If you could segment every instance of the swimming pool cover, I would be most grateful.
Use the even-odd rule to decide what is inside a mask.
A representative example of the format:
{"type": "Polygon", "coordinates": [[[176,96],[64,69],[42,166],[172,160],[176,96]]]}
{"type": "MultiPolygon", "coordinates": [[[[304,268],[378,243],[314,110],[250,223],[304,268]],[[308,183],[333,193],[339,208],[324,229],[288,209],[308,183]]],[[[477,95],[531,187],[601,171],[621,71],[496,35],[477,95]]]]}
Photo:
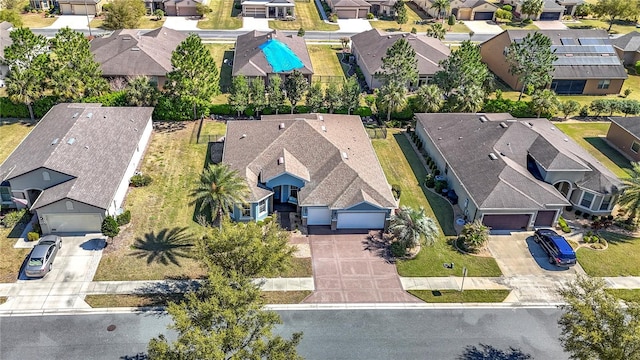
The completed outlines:
{"type": "Polygon", "coordinates": [[[274,72],[285,72],[301,68],[305,65],[298,57],[286,44],[274,39],[269,39],[259,47],[264,54],[267,60],[272,67],[274,72]]]}

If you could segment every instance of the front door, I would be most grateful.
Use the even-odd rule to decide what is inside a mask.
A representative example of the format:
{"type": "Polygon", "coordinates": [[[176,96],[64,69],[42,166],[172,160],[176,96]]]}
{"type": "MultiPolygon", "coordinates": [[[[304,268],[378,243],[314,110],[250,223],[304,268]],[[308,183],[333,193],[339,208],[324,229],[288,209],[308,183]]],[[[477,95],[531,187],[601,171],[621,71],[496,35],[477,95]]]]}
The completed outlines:
{"type": "Polygon", "coordinates": [[[276,186],[273,188],[274,194],[274,200],[277,200],[277,202],[281,202],[281,186],[276,186]]]}

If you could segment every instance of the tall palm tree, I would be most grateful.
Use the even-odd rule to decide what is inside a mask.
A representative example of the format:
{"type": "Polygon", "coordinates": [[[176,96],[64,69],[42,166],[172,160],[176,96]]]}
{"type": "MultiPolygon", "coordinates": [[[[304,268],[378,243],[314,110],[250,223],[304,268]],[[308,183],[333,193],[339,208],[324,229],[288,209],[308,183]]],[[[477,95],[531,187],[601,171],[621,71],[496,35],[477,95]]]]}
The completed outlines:
{"type": "Polygon", "coordinates": [[[533,109],[537,114],[538,119],[543,111],[553,114],[556,112],[560,104],[560,103],[556,95],[553,91],[548,89],[536,91],[532,96],[531,105],[533,109]]]}
{"type": "Polygon", "coordinates": [[[437,85],[431,84],[429,85],[424,85],[419,88],[417,92],[417,105],[420,112],[434,113],[440,111],[443,105],[444,99],[443,92],[437,85]]]}
{"type": "Polygon", "coordinates": [[[618,199],[618,204],[625,208],[630,213],[630,219],[635,219],[640,210],[640,162],[632,162],[632,166],[630,178],[624,180],[625,187],[623,192],[618,199]]]}
{"type": "Polygon", "coordinates": [[[200,182],[190,194],[193,199],[192,204],[199,204],[199,212],[209,209],[209,214],[213,220],[218,219],[221,225],[222,216],[227,215],[232,212],[235,204],[241,203],[245,203],[249,190],[245,180],[239,175],[237,171],[230,169],[227,164],[212,164],[200,175],[200,182]]]}
{"type": "Polygon", "coordinates": [[[414,247],[420,244],[428,246],[434,244],[439,234],[439,229],[434,220],[425,214],[425,210],[422,206],[417,210],[406,206],[402,206],[399,212],[392,217],[389,230],[394,234],[397,239],[405,244],[409,247],[414,247]]]}
{"type": "Polygon", "coordinates": [[[392,81],[383,87],[380,94],[381,96],[381,104],[387,111],[387,121],[390,121],[391,112],[398,111],[401,107],[405,105],[406,101],[406,90],[405,86],[397,81],[392,81]]]}
{"type": "MultiPolygon", "coordinates": [[[[431,8],[433,8],[437,10],[436,19],[440,19],[442,14],[446,15],[450,7],[450,0],[435,0],[432,5],[431,8]]],[[[442,17],[443,21],[444,23],[444,17],[442,17]]]]}
{"type": "Polygon", "coordinates": [[[457,89],[455,93],[450,98],[451,107],[454,111],[461,112],[475,112],[480,111],[484,103],[485,92],[479,85],[473,84],[468,84],[457,89]]]}

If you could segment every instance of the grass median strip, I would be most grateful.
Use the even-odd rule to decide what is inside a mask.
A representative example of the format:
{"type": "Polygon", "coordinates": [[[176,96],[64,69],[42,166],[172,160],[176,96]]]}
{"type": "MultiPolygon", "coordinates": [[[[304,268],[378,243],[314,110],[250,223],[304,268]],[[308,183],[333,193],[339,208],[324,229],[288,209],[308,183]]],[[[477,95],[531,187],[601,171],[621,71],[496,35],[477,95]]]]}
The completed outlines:
{"type": "Polygon", "coordinates": [[[424,301],[428,303],[492,303],[503,302],[509,294],[511,290],[465,290],[461,292],[457,290],[409,290],[408,292],[424,301]]]}
{"type": "MultiPolygon", "coordinates": [[[[170,294],[117,294],[87,295],[84,301],[93,308],[126,307],[162,307],[167,306],[169,302],[181,302],[184,298],[184,294],[180,293],[174,293],[170,294]]],[[[298,304],[311,294],[311,291],[275,291],[273,292],[263,292],[262,295],[267,304],[298,304]]]]}

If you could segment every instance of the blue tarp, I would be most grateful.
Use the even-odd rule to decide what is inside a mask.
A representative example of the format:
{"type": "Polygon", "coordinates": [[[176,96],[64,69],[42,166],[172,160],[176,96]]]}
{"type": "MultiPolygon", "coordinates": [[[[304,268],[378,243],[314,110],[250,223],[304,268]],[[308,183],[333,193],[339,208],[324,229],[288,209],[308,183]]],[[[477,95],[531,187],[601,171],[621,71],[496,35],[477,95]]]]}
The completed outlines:
{"type": "Polygon", "coordinates": [[[285,72],[301,68],[305,65],[303,63],[298,57],[286,44],[274,39],[269,39],[263,44],[259,46],[269,63],[272,67],[274,72],[285,72]]]}

